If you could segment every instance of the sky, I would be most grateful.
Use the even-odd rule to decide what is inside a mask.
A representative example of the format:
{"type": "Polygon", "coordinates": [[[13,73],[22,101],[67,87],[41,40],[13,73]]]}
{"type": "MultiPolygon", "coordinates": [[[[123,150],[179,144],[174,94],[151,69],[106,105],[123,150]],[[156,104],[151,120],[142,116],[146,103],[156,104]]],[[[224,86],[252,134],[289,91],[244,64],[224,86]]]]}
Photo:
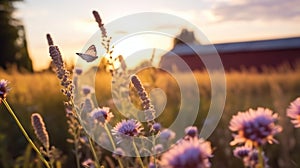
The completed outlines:
{"type": "MultiPolygon", "coordinates": [[[[196,34],[196,38],[201,42],[206,43],[219,43],[243,41],[269,39],[291,37],[300,37],[300,0],[154,0],[150,1],[138,0],[117,1],[115,0],[90,0],[86,1],[72,0],[54,0],[50,1],[30,0],[16,3],[17,10],[15,16],[23,21],[25,27],[29,50],[29,54],[33,61],[34,69],[39,70],[46,68],[49,64],[50,60],[46,38],[46,33],[51,33],[55,44],[58,45],[65,59],[69,62],[74,62],[76,57],[75,52],[83,52],[90,38],[98,31],[97,25],[94,21],[92,11],[97,10],[100,14],[105,24],[115,23],[118,19],[126,16],[143,12],[159,12],[173,15],[186,21],[202,32],[203,34],[196,34]]],[[[156,35],[152,36],[146,35],[136,35],[136,38],[127,38],[120,41],[119,45],[116,44],[116,54],[123,53],[132,54],[138,50],[146,47],[150,48],[154,46],[160,45],[162,50],[169,50],[172,46],[172,38],[167,38],[157,39],[156,35]]],[[[126,35],[130,34],[129,28],[145,23],[156,31],[168,30],[172,34],[178,34],[182,28],[193,28],[188,24],[177,24],[172,23],[167,20],[162,21],[156,20],[146,20],[135,23],[129,22],[125,22],[116,29],[120,35],[126,35]]],[[[112,38],[115,38],[112,33],[112,38]]]]}

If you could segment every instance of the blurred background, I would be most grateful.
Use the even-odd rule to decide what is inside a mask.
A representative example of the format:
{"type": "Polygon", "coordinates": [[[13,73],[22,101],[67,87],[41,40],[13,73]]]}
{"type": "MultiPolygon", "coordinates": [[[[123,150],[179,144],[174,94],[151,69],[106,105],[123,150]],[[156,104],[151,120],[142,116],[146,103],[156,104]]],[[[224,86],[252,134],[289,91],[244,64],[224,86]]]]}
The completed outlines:
{"type": "MultiPolygon", "coordinates": [[[[183,18],[198,27],[207,38],[203,38],[186,25],[170,25],[166,22],[154,29],[158,31],[162,29],[178,34],[177,39],[168,39],[156,42],[165,48],[164,52],[155,52],[156,65],[174,71],[181,71],[171,53],[176,53],[191,67],[198,82],[201,98],[199,114],[195,123],[200,129],[210,105],[211,92],[210,79],[201,61],[196,58],[197,51],[202,51],[214,44],[224,64],[227,81],[227,97],[223,115],[217,128],[209,139],[214,147],[214,156],[212,160],[212,167],[242,167],[242,162],[232,156],[232,148],[229,143],[232,139],[228,126],[231,117],[239,111],[244,111],[250,108],[267,107],[278,113],[280,117],[279,124],[283,126],[284,130],[277,138],[280,143],[266,146],[265,151],[271,167],[300,167],[299,157],[300,145],[300,129],[295,129],[286,116],[285,111],[291,101],[300,96],[300,0],[267,0],[263,1],[255,0],[211,0],[163,1],[155,0],[150,2],[133,0],[125,1],[92,0],[85,2],[77,0],[73,1],[59,0],[48,1],[26,0],[0,0],[0,77],[10,81],[11,92],[8,96],[8,100],[27,129],[34,136],[30,123],[30,115],[34,112],[40,112],[45,119],[51,143],[62,151],[64,167],[74,167],[74,159],[72,155],[72,146],[66,142],[68,135],[64,108],[63,103],[64,98],[60,92],[59,82],[51,68],[51,60],[48,53],[48,47],[46,39],[46,33],[50,33],[59,47],[69,69],[73,67],[77,59],[75,53],[80,51],[93,34],[99,30],[92,15],[92,10],[98,10],[105,24],[120,17],[140,12],[165,12],[183,18]],[[182,44],[182,40],[198,49],[195,54],[189,46],[182,44]]],[[[27,143],[2,104],[1,106],[0,127],[0,167],[10,167],[21,165],[27,143]]],[[[168,103],[159,120],[167,126],[176,116],[178,109],[177,103],[180,99],[176,92],[176,82],[169,76],[163,73],[156,73],[153,79],[146,76],[153,76],[153,71],[146,71],[139,73],[143,83],[149,83],[164,90],[168,97],[168,103]]],[[[96,90],[101,90],[101,94],[97,98],[100,105],[108,105],[111,99],[110,86],[111,75],[99,67],[99,76],[104,80],[96,81],[96,90]]],[[[133,49],[125,45],[117,53],[127,52],[133,49]]]]}

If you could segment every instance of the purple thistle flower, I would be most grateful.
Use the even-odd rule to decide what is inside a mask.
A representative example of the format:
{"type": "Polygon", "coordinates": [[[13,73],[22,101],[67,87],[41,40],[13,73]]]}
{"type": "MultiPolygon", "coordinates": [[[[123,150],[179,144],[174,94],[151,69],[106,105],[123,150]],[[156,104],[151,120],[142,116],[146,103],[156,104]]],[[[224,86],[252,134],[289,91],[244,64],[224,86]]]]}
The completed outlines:
{"type": "Polygon", "coordinates": [[[83,71],[81,68],[75,68],[74,72],[75,72],[76,75],[81,75],[83,71]]]}
{"type": "Polygon", "coordinates": [[[95,123],[100,123],[102,125],[109,122],[110,121],[112,117],[114,117],[112,113],[108,110],[111,110],[107,107],[102,107],[104,108],[95,108],[90,114],[90,115],[94,120],[95,121],[97,122],[95,123]]]}
{"type": "Polygon", "coordinates": [[[257,110],[249,109],[249,111],[243,112],[237,112],[239,113],[231,118],[229,129],[234,132],[237,132],[237,134],[233,134],[234,138],[234,139],[230,144],[230,145],[234,145],[242,143],[246,143],[244,145],[249,147],[262,145],[268,142],[271,144],[278,141],[276,141],[273,136],[278,133],[282,131],[282,127],[275,125],[275,121],[277,120],[278,116],[277,114],[273,114],[271,110],[263,108],[258,108],[257,110]]]}
{"type": "Polygon", "coordinates": [[[288,117],[290,117],[292,120],[291,121],[294,125],[295,128],[300,128],[300,97],[297,98],[297,99],[290,103],[290,105],[286,112],[288,117]]]}
{"type": "Polygon", "coordinates": [[[159,139],[163,142],[165,142],[170,141],[174,139],[176,135],[175,132],[171,131],[173,130],[168,129],[164,129],[164,130],[160,132],[159,139]]]}
{"type": "MultiPolygon", "coordinates": [[[[252,149],[251,151],[250,149],[248,156],[247,156],[243,158],[244,166],[252,168],[258,167],[257,166],[259,162],[259,153],[257,149],[252,149]]],[[[267,164],[268,158],[264,155],[266,154],[262,153],[263,157],[263,164],[265,168],[270,167],[267,164]]]]}
{"type": "Polygon", "coordinates": [[[198,135],[198,128],[194,126],[190,126],[185,129],[185,134],[188,135],[188,136],[194,138],[192,137],[197,137],[198,135]]]}
{"type": "Polygon", "coordinates": [[[209,168],[211,165],[210,161],[209,163],[209,158],[212,157],[212,151],[210,142],[206,141],[202,140],[204,139],[193,138],[193,139],[186,141],[182,141],[176,145],[173,146],[170,150],[166,152],[162,155],[160,165],[161,167],[170,168],[209,168]]]}
{"type": "Polygon", "coordinates": [[[82,87],[82,91],[85,96],[89,95],[89,94],[94,92],[94,89],[91,87],[86,85],[82,87]]]}
{"type": "Polygon", "coordinates": [[[1,79],[0,82],[0,104],[3,98],[4,99],[5,99],[7,95],[7,94],[9,91],[8,85],[8,81],[4,79],[1,79]]]}
{"type": "Polygon", "coordinates": [[[239,147],[235,148],[233,152],[234,156],[240,159],[241,159],[248,156],[250,151],[253,150],[249,147],[243,146],[241,147],[239,147]]]}
{"type": "Polygon", "coordinates": [[[130,139],[133,137],[135,137],[139,136],[142,132],[143,128],[140,122],[132,119],[128,120],[122,120],[121,122],[117,123],[115,127],[112,129],[112,133],[117,139],[117,143],[119,143],[123,140],[130,139]]]}
{"type": "Polygon", "coordinates": [[[158,144],[154,146],[153,150],[154,154],[159,154],[163,152],[164,150],[164,148],[162,144],[158,144]]]}
{"type": "Polygon", "coordinates": [[[161,124],[159,123],[154,123],[152,126],[151,131],[157,132],[161,130],[161,124]]]}
{"type": "MultiPolygon", "coordinates": [[[[243,160],[244,166],[254,168],[256,167],[259,161],[258,156],[258,151],[257,149],[253,149],[249,147],[243,146],[241,147],[237,147],[233,152],[234,156],[238,158],[243,160]]],[[[268,159],[264,154],[265,153],[262,153],[264,161],[264,167],[268,167],[267,163],[268,159]]]]}

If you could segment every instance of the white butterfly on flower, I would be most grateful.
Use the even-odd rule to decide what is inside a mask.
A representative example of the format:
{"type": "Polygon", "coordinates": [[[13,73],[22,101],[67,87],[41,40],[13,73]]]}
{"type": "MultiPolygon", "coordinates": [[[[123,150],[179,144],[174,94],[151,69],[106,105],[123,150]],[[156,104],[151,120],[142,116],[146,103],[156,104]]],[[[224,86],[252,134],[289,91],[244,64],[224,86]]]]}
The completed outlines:
{"type": "Polygon", "coordinates": [[[75,53],[84,60],[88,62],[92,62],[98,58],[95,45],[91,45],[86,51],[85,53],[75,53]]]}

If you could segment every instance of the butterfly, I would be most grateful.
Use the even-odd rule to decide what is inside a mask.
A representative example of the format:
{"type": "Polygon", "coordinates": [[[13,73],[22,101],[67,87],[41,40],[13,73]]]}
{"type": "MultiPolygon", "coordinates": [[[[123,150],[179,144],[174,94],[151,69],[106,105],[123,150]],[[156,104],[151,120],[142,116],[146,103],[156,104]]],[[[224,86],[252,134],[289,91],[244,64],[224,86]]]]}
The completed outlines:
{"type": "Polygon", "coordinates": [[[87,62],[92,62],[98,58],[95,45],[91,45],[86,51],[85,53],[76,53],[77,55],[87,62]]]}

